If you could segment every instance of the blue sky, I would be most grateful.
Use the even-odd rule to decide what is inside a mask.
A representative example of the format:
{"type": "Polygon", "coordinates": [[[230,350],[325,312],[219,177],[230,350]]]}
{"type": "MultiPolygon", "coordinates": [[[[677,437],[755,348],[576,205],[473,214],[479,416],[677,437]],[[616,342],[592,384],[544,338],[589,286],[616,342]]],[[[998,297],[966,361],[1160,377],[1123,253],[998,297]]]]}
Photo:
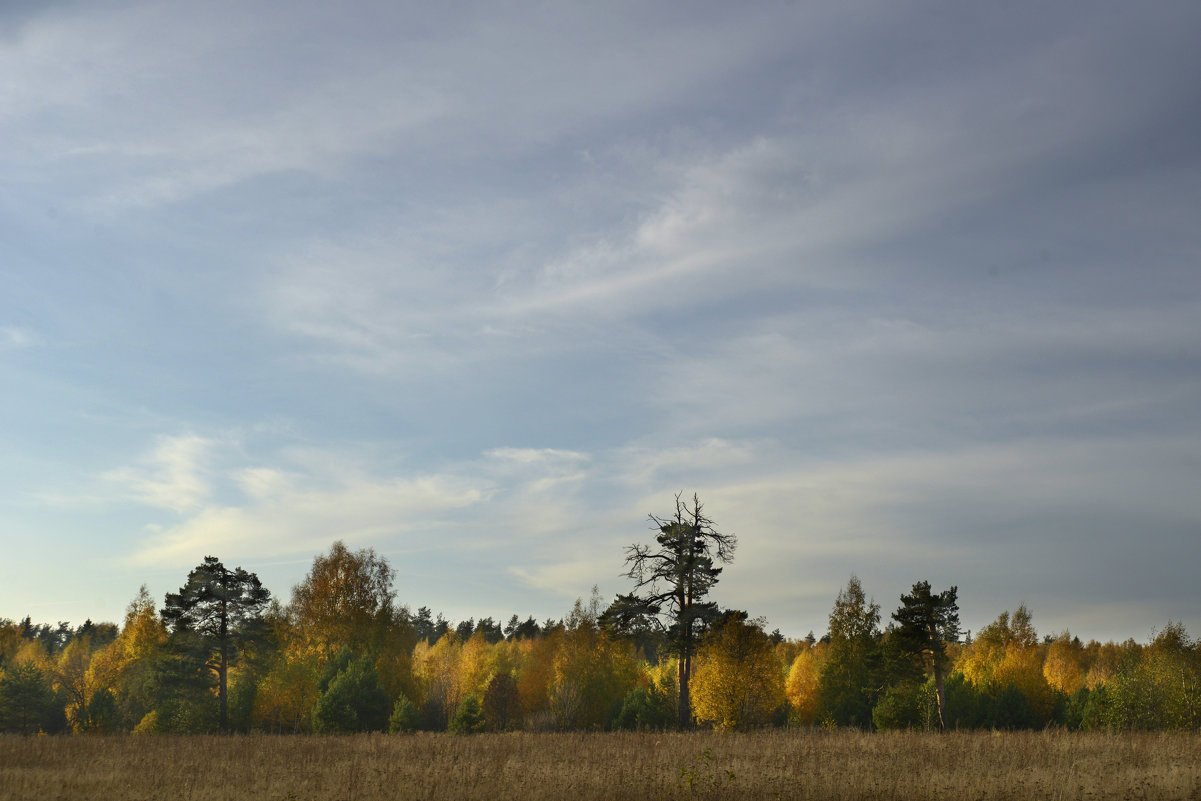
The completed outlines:
{"type": "Polygon", "coordinates": [[[283,598],[335,539],[378,550],[398,569],[398,600],[462,616],[562,616],[576,596],[623,591],[623,547],[650,540],[647,513],[668,514],[675,492],[698,493],[712,517],[741,544],[715,595],[794,636],[823,631],[834,596],[853,571],[887,612],[915,580],[959,585],[963,625],[975,629],[1024,600],[1041,632],[1140,640],[1172,619],[1201,635],[1201,286],[1201,6],[1191,2],[1069,4],[711,3],[172,3],[104,1],[4,4],[0,25],[0,616],[50,620],[117,619],[142,582],[159,598],[208,553],[255,571],[283,598]]]}

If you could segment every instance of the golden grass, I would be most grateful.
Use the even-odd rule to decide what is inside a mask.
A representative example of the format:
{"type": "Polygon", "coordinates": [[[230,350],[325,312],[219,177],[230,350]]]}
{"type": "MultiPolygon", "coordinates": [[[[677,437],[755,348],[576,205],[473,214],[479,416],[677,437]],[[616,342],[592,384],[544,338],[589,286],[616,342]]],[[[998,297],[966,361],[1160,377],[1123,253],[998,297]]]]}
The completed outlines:
{"type": "Polygon", "coordinates": [[[176,801],[235,799],[339,801],[387,799],[569,799],[575,801],[678,798],[783,799],[947,799],[1201,799],[1201,734],[1138,734],[1124,735],[1033,733],[880,734],[779,731],[747,734],[541,734],[302,737],[0,737],[0,800],[86,799],[176,801]]]}

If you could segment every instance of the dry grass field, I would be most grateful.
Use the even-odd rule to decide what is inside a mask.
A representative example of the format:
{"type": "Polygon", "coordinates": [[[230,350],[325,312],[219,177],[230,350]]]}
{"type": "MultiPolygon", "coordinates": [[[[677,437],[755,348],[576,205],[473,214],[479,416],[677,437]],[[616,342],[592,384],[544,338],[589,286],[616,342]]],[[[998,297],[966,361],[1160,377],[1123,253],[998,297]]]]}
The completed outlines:
{"type": "Polygon", "coordinates": [[[0,798],[42,801],[81,799],[179,801],[234,799],[338,801],[386,799],[569,799],[573,801],[684,798],[741,799],[1132,799],[1201,799],[1201,736],[1174,734],[1107,735],[1038,733],[868,734],[841,732],[766,732],[753,734],[542,734],[303,737],[0,737],[0,798]]]}

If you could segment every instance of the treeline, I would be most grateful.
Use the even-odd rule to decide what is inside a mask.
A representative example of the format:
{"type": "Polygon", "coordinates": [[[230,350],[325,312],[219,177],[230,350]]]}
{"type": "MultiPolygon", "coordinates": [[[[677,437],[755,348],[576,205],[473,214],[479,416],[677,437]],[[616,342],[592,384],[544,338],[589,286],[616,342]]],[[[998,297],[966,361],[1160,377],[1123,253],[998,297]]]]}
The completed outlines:
{"type": "MultiPolygon", "coordinates": [[[[650,626],[646,617],[616,615],[621,599],[605,608],[598,596],[577,603],[562,620],[467,621],[454,625],[424,607],[414,613],[396,602],[392,568],[371,549],[350,551],[339,542],[317,559],[286,605],[271,599],[253,574],[209,559],[192,571],[179,593],[168,593],[160,609],[144,588],[130,604],[122,625],[86,623],[76,629],[0,621],[0,730],[21,733],[201,733],[218,731],[288,733],[609,729],[667,729],[679,725],[681,660],[670,629],[650,626]]],[[[706,618],[687,674],[692,722],[732,730],[763,726],[859,727],[864,729],[937,728],[1197,729],[1201,724],[1201,648],[1178,623],[1168,625],[1148,644],[1083,642],[1067,633],[1039,638],[1025,605],[1004,613],[974,636],[959,636],[954,589],[935,594],[920,581],[886,621],[853,575],[835,600],[826,635],[794,641],[766,631],[764,621],[730,609],[706,618]]]]}

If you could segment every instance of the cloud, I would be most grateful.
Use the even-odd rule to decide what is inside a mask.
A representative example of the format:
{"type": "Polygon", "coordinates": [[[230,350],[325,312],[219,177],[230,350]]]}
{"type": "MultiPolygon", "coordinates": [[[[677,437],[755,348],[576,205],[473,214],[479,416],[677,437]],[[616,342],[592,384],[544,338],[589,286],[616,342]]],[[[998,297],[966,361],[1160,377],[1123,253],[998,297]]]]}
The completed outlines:
{"type": "Polygon", "coordinates": [[[1186,560],[1187,540],[1171,538],[1170,530],[1194,531],[1201,521],[1189,491],[1191,454],[1186,444],[1172,438],[1133,434],[1121,437],[1047,438],[849,454],[835,457],[801,451],[783,441],[717,439],[661,450],[646,443],[593,453],[551,448],[496,448],[433,473],[396,474],[353,455],[331,451],[288,451],[246,467],[245,444],[200,457],[202,437],[163,437],[140,474],[119,472],[139,500],[182,512],[183,520],[154,525],[128,561],[140,567],[184,568],[210,552],[235,561],[273,561],[320,552],[335,538],[354,546],[371,545],[388,557],[445,576],[466,569],[502,582],[505,575],[542,597],[541,605],[577,597],[599,582],[605,593],[626,589],[620,576],[625,546],[652,539],[646,512],[668,513],[674,491],[698,492],[720,530],[740,536],[740,549],[718,588],[718,601],[762,614],[795,634],[822,625],[824,610],[850,572],[858,572],[878,599],[891,598],[919,578],[962,585],[967,617],[994,614],[1015,595],[1047,611],[1048,626],[1069,624],[1059,604],[1106,600],[1108,590],[1089,581],[1095,567],[1120,554],[1129,575],[1145,581],[1186,560]],[[208,493],[187,493],[189,466],[205,462],[208,493]],[[1131,522],[1156,533],[1132,549],[1127,527],[1131,522]],[[237,496],[218,498],[216,484],[237,496]]]}
{"type": "MultiPolygon", "coordinates": [[[[378,374],[404,368],[438,373],[514,353],[510,339],[518,340],[526,354],[566,351],[596,343],[599,330],[612,342],[615,322],[662,307],[715,299],[737,282],[759,282],[744,269],[767,249],[778,255],[793,245],[763,236],[761,221],[736,237],[734,231],[762,217],[756,209],[724,208],[719,222],[682,206],[704,204],[701,198],[673,199],[630,230],[614,229],[581,245],[566,243],[566,250],[525,253],[529,237],[548,233],[530,230],[524,218],[560,218],[558,198],[542,199],[507,209],[459,209],[453,231],[437,219],[441,212],[418,212],[414,220],[393,230],[353,234],[341,241],[314,239],[277,258],[277,266],[261,284],[261,300],[273,325],[310,343],[316,357],[378,374]],[[686,242],[692,234],[670,219],[688,216],[690,225],[719,232],[686,242]],[[732,241],[716,241],[723,231],[732,241]]],[[[778,210],[768,224],[783,228],[788,209],[778,210]]],[[[631,177],[643,165],[628,165],[631,177]]]]}
{"type": "Polygon", "coordinates": [[[485,457],[500,463],[518,465],[524,467],[547,465],[554,465],[575,464],[588,461],[590,457],[582,452],[547,448],[500,448],[485,452],[485,457]]]}
{"type": "MultiPolygon", "coordinates": [[[[952,247],[972,248],[972,258],[1017,259],[1024,239],[1012,236],[1014,223],[1045,226],[1082,218],[1080,237],[1100,228],[1093,181],[1114,172],[1106,154],[1168,101],[1158,95],[1135,104],[1113,103],[1113,86],[1096,80],[1098,64],[1113,72],[1108,28],[1048,11],[1045,31],[1010,30],[1001,46],[979,47],[1003,21],[984,11],[933,30],[934,60],[956,56],[957,70],[941,70],[905,46],[916,24],[894,9],[876,8],[899,28],[882,28],[820,11],[725,16],[710,9],[682,29],[653,18],[629,48],[643,59],[668,61],[636,83],[593,74],[576,52],[592,52],[618,19],[561,12],[543,23],[561,30],[552,38],[482,12],[441,44],[463,57],[462,70],[481,79],[439,88],[453,108],[434,128],[463,125],[452,136],[480,173],[435,167],[420,171],[411,194],[378,214],[380,223],[314,239],[278,256],[278,268],[263,284],[261,298],[269,320],[323,361],[379,375],[398,370],[440,375],[483,362],[591,349],[600,341],[643,341],[677,324],[681,310],[710,306],[730,329],[765,303],[844,301],[851,295],[916,297],[939,277],[962,289],[963,256],[952,247]],[[742,117],[707,106],[698,96],[709,72],[731,78],[774,52],[783,61],[742,117]],[[564,76],[562,83],[533,81],[512,108],[485,114],[509,83],[550,63],[564,76]],[[631,129],[619,124],[664,97],[710,114],[677,113],[665,128],[652,113],[631,129]],[[1050,198],[1045,177],[1070,161],[1077,171],[1055,185],[1055,205],[1027,220],[1030,197],[1050,198]],[[496,142],[529,139],[554,178],[527,172],[527,153],[496,142]],[[967,219],[986,228],[966,243],[945,235],[947,227],[967,219]],[[798,36],[828,60],[815,65],[793,52],[798,36]],[[515,64],[493,64],[493,52],[519,52],[515,64]],[[574,125],[592,132],[586,143],[569,138],[574,125]],[[634,45],[669,40],[670,50],[634,45]],[[832,42],[854,42],[851,58],[832,42]],[[571,143],[571,162],[559,151],[571,143]],[[584,144],[589,159],[574,158],[584,144]]],[[[1039,287],[992,284],[997,304],[1025,305],[1039,287]]],[[[394,142],[387,168],[410,175],[406,143],[394,142]]],[[[1086,267],[1061,268],[1046,283],[1069,277],[1087,284],[1086,267]]],[[[404,58],[427,66],[434,53],[420,49],[404,58]]],[[[1106,263],[1090,266],[1098,273],[1121,269],[1106,263]]],[[[1129,218],[1119,207],[1105,213],[1129,218]]]]}
{"type": "Polygon", "coordinates": [[[335,172],[344,158],[373,153],[408,130],[424,126],[444,112],[438,96],[403,68],[367,65],[357,76],[313,70],[313,62],[329,58],[308,26],[320,23],[304,13],[293,15],[291,47],[265,47],[280,31],[272,9],[259,14],[233,3],[198,17],[188,10],[133,3],[45,16],[28,24],[13,46],[0,51],[0,108],[21,124],[15,132],[13,154],[21,157],[16,163],[37,164],[42,174],[83,181],[83,204],[97,212],[116,213],[128,208],[175,203],[262,175],[295,170],[324,174],[335,172]],[[40,125],[54,119],[53,134],[45,137],[40,125]]]}
{"type": "Polygon", "coordinates": [[[219,441],[190,434],[175,436],[160,436],[154,450],[143,458],[138,466],[126,467],[106,472],[101,478],[120,487],[133,499],[142,504],[183,513],[195,509],[205,502],[211,494],[210,465],[214,450],[220,445],[219,441]]]}
{"type": "Polygon", "coordinates": [[[24,328],[4,326],[0,328],[0,351],[25,349],[38,344],[38,337],[31,331],[24,328]]]}
{"type": "Polygon", "coordinates": [[[886,308],[819,309],[810,314],[761,318],[739,335],[714,342],[670,363],[654,389],[655,402],[671,412],[671,423],[679,435],[771,429],[794,432],[785,438],[806,441],[823,453],[832,448],[886,449],[908,441],[985,440],[1106,425],[1156,427],[1163,411],[1181,409],[1201,391],[1194,377],[1200,356],[1190,332],[1199,308],[1184,301],[1175,308],[1113,315],[1108,309],[1083,310],[1064,307],[1024,312],[988,310],[967,318],[912,306],[901,316],[886,308]]]}
{"type": "Polygon", "coordinates": [[[636,12],[645,24],[630,29],[630,11],[549,9],[535,21],[481,5],[448,14],[357,2],[351,15],[316,6],[302,10],[277,4],[209,3],[206,12],[134,2],[72,8],[30,18],[0,56],[0,114],[18,123],[9,142],[10,165],[35,186],[48,175],[79,182],[84,208],[103,215],[178,203],[264,175],[298,170],[335,181],[358,172],[363,160],[400,160],[418,174],[453,150],[453,163],[521,156],[602,122],[655,111],[664,97],[703,90],[707,78],[756,57],[766,37],[783,47],[786,39],[767,14],[722,14],[706,23],[682,25],[674,17],[636,12]],[[703,52],[703,61],[678,56],[703,52]]]}
{"type": "MultiPolygon", "coordinates": [[[[286,256],[263,288],[262,299],[274,324],[315,344],[319,353],[353,367],[381,373],[402,366],[431,370],[492,357],[507,348],[488,341],[493,334],[516,336],[527,349],[571,349],[593,345],[598,330],[617,337],[631,321],[654,327],[655,316],[697,306],[724,306],[735,319],[764,297],[879,295],[886,287],[912,293],[945,258],[937,252],[884,257],[871,252],[960,215],[994,207],[1014,192],[1012,175],[1036,172],[1045,157],[1037,136],[984,148],[980,141],[997,135],[967,126],[944,132],[912,110],[898,107],[879,120],[855,118],[832,130],[758,134],[724,151],[655,152],[619,168],[642,195],[635,220],[610,224],[598,233],[526,256],[528,229],[516,221],[510,239],[493,231],[498,220],[482,208],[465,213],[456,229],[459,247],[448,248],[449,230],[431,229],[425,218],[386,233],[312,242],[286,256]],[[898,156],[858,130],[916,129],[898,156]]],[[[554,219],[562,213],[532,198],[522,208],[501,209],[501,220],[533,215],[554,219]]],[[[1015,302],[1026,303],[1020,285],[997,286],[992,289],[1013,292],[1015,302]]],[[[589,190],[570,183],[561,191],[569,196],[589,190]]]]}
{"type": "Polygon", "coordinates": [[[487,451],[484,455],[489,470],[510,477],[520,478],[524,483],[524,492],[528,494],[544,493],[554,489],[561,489],[563,484],[584,481],[588,476],[588,463],[591,457],[583,452],[555,449],[505,448],[487,451]]]}
{"type": "Polygon", "coordinates": [[[430,538],[446,527],[446,515],[482,502],[488,490],[447,476],[429,476],[410,479],[368,479],[349,477],[334,486],[324,483],[317,488],[271,469],[258,468],[241,472],[239,477],[247,495],[246,504],[235,506],[212,505],[204,507],[180,523],[155,532],[132,557],[135,564],[162,566],[180,566],[193,563],[205,553],[223,552],[237,559],[259,559],[320,551],[337,538],[358,546],[374,545],[391,552],[421,552],[446,546],[432,544],[430,538]]]}
{"type": "Polygon", "coordinates": [[[181,513],[181,521],[147,526],[149,534],[130,557],[134,565],[183,566],[215,550],[244,559],[309,553],[339,538],[350,544],[374,545],[390,555],[435,552],[453,560],[453,552],[491,551],[518,537],[537,550],[540,539],[580,525],[578,493],[591,457],[579,451],[502,447],[434,472],[391,474],[370,460],[348,452],[292,448],[269,456],[270,465],[246,466],[248,442],[216,452],[214,441],[188,435],[163,438],[142,467],[110,471],[104,478],[124,486],[136,501],[181,513]]]}
{"type": "Polygon", "coordinates": [[[610,576],[598,575],[597,563],[596,559],[582,559],[572,561],[534,566],[514,566],[509,568],[509,573],[528,586],[551,594],[564,600],[569,600],[582,597],[587,594],[588,588],[602,581],[612,584],[610,576]]]}
{"type": "Polygon", "coordinates": [[[695,444],[675,446],[659,442],[652,444],[631,444],[620,448],[610,457],[616,480],[630,489],[642,492],[648,487],[670,486],[674,483],[688,483],[688,491],[715,476],[725,476],[737,471],[749,469],[767,459],[772,448],[772,442],[733,441],[711,436],[695,444]]]}

